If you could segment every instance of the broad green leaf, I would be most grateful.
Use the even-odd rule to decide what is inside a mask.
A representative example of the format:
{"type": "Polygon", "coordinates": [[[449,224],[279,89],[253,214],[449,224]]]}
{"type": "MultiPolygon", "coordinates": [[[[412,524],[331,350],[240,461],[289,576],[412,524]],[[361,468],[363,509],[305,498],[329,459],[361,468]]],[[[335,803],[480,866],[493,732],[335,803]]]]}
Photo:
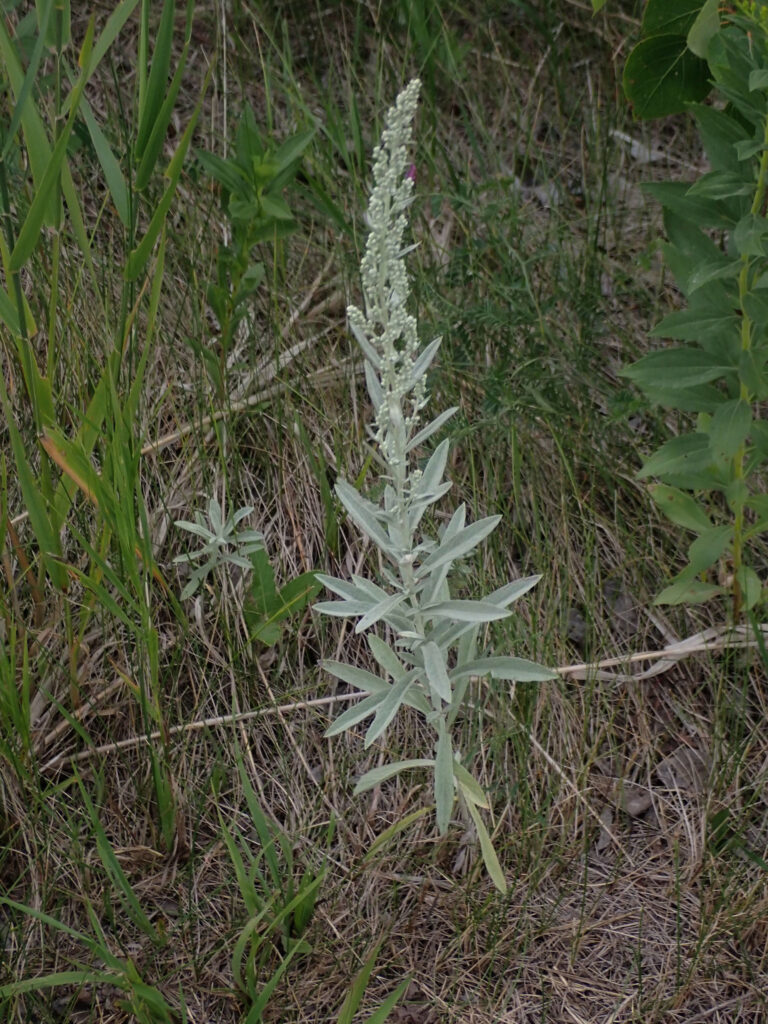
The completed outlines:
{"type": "Polygon", "coordinates": [[[443,719],[437,719],[438,738],[435,765],[434,788],[436,804],[436,817],[439,834],[444,836],[449,828],[454,799],[454,782],[453,767],[454,761],[452,743],[443,719]]]}
{"type": "Polygon", "coordinates": [[[408,675],[392,685],[377,708],[374,720],[369,727],[366,734],[364,744],[367,749],[380,736],[384,733],[404,702],[410,688],[413,684],[413,679],[408,675]]]}
{"type": "Polygon", "coordinates": [[[707,352],[695,347],[681,347],[655,351],[643,357],[632,365],[621,369],[620,375],[633,381],[640,386],[662,384],[668,390],[706,383],[716,380],[732,368],[707,352]]]}
{"type": "Polygon", "coordinates": [[[688,103],[702,100],[710,91],[708,64],[687,49],[685,35],[659,34],[641,40],[630,53],[623,72],[623,88],[637,118],[657,118],[684,111],[688,103]]]}
{"type": "Polygon", "coordinates": [[[454,536],[448,537],[444,535],[438,547],[418,568],[416,572],[417,579],[421,579],[445,563],[453,561],[466,555],[482,542],[496,527],[501,520],[502,516],[494,515],[480,520],[463,529],[454,536]]]}
{"type": "Polygon", "coordinates": [[[376,767],[366,772],[358,781],[353,791],[354,795],[358,795],[384,782],[406,770],[423,767],[433,767],[436,762],[432,759],[425,759],[421,758],[402,761],[376,767]]]}
{"type": "Polygon", "coordinates": [[[742,602],[744,610],[748,611],[755,607],[761,601],[763,593],[763,588],[759,578],[754,570],[750,567],[742,565],[736,575],[738,581],[741,589],[742,602]]]}
{"type": "Polygon", "coordinates": [[[99,476],[87,455],[77,443],[73,443],[55,428],[46,426],[40,438],[40,444],[48,456],[76,486],[93,505],[100,506],[109,491],[109,486],[99,476]]]}
{"type": "Polygon", "coordinates": [[[688,279],[688,294],[693,294],[699,289],[714,281],[726,279],[735,279],[739,275],[741,268],[741,260],[737,258],[729,259],[726,255],[706,262],[701,262],[690,275],[688,279]]]}
{"type": "Polygon", "coordinates": [[[696,533],[702,533],[712,528],[712,524],[706,513],[693,497],[676,488],[661,484],[656,484],[649,488],[650,494],[655,502],[663,512],[672,522],[696,533]]]}
{"type": "Polygon", "coordinates": [[[445,656],[438,646],[432,641],[428,641],[419,648],[423,656],[426,675],[431,688],[438,697],[435,707],[439,708],[439,699],[450,705],[452,698],[451,683],[445,661],[445,656]]]}
{"type": "Polygon", "coordinates": [[[667,209],[679,217],[703,228],[715,227],[731,229],[742,212],[738,202],[718,202],[690,194],[690,186],[683,182],[659,182],[657,183],[643,183],[641,187],[643,192],[654,197],[667,209]]]}
{"type": "Polygon", "coordinates": [[[733,231],[732,238],[737,251],[741,256],[753,256],[764,257],[768,252],[768,222],[761,216],[749,213],[740,220],[733,231]]]}
{"type": "Polygon", "coordinates": [[[508,617],[511,613],[497,605],[482,601],[468,600],[449,600],[425,607],[421,610],[427,619],[446,619],[469,623],[484,623],[508,617]]]}
{"type": "Polygon", "coordinates": [[[648,0],[644,10],[641,26],[643,35],[654,35],[664,33],[686,36],[693,27],[702,6],[702,0],[648,0]]]}
{"type": "Polygon", "coordinates": [[[699,132],[709,163],[714,170],[730,170],[737,174],[745,172],[735,148],[736,144],[744,139],[744,127],[731,113],[708,105],[701,104],[692,109],[697,122],[699,132]]]}
{"type": "Polygon", "coordinates": [[[639,479],[655,476],[676,486],[693,489],[708,489],[719,484],[719,477],[715,473],[708,435],[703,433],[692,433],[673,438],[647,459],[642,468],[637,475],[639,479]]]}
{"type": "Polygon", "coordinates": [[[721,170],[708,172],[703,175],[689,188],[688,195],[692,197],[709,199],[719,201],[737,196],[752,196],[754,192],[754,182],[750,180],[745,180],[744,175],[729,171],[721,170]]]}
{"type": "MultiPolygon", "coordinates": [[[[706,59],[709,43],[712,38],[720,29],[720,23],[719,10],[720,0],[705,0],[687,34],[687,45],[692,52],[702,59],[706,59]]],[[[697,0],[697,6],[701,4],[701,0],[697,0]]]]}
{"type": "Polygon", "coordinates": [[[268,614],[275,608],[278,602],[274,571],[266,551],[263,549],[252,552],[249,557],[253,570],[249,598],[253,603],[253,607],[258,613],[268,614]]]}
{"type": "Polygon", "coordinates": [[[723,593],[723,588],[716,585],[705,583],[697,579],[686,578],[672,584],[663,590],[654,600],[654,605],[675,605],[684,603],[688,604],[703,603],[723,593]]]}
{"type": "Polygon", "coordinates": [[[521,682],[544,681],[559,678],[558,673],[545,667],[525,659],[508,656],[494,656],[475,660],[461,665],[451,670],[450,675],[451,679],[456,680],[463,677],[472,676],[482,677],[489,676],[496,679],[521,682]]]}
{"type": "Polygon", "coordinates": [[[752,413],[750,405],[743,400],[733,399],[723,403],[713,416],[709,430],[710,446],[714,456],[718,460],[727,460],[733,457],[745,441],[749,433],[752,422],[752,413]]]}
{"type": "Polygon", "coordinates": [[[689,341],[700,341],[708,337],[721,335],[725,332],[736,331],[740,328],[740,319],[733,310],[719,306],[714,308],[697,306],[692,303],[691,308],[669,314],[651,331],[649,336],[689,341]]]}
{"type": "Polygon", "coordinates": [[[352,1024],[353,1019],[362,1002],[372,970],[374,966],[383,940],[376,943],[352,982],[339,1012],[336,1024],[352,1024]]]}
{"type": "Polygon", "coordinates": [[[744,312],[755,325],[761,327],[765,327],[768,322],[768,289],[764,287],[759,288],[753,288],[744,295],[742,304],[744,312]]]}
{"type": "Polygon", "coordinates": [[[503,895],[507,893],[507,884],[489,834],[477,808],[471,801],[467,801],[467,807],[477,829],[483,859],[488,873],[499,892],[503,895]]]}
{"type": "Polygon", "coordinates": [[[124,226],[129,227],[130,217],[128,190],[119,164],[113,153],[105,136],[93,115],[91,108],[86,99],[82,98],[80,108],[94,148],[95,153],[104,174],[104,178],[118,214],[124,226]]]}
{"type": "Polygon", "coordinates": [[[690,545],[688,555],[690,568],[697,573],[702,572],[716,563],[729,547],[733,539],[734,529],[732,525],[722,525],[724,526],[713,527],[707,531],[700,534],[698,538],[690,545]]]}
{"type": "MultiPolygon", "coordinates": [[[[768,69],[764,68],[754,68],[749,75],[749,90],[751,91],[768,89],[768,69]]],[[[707,1],[712,3],[712,0],[707,1]]]]}

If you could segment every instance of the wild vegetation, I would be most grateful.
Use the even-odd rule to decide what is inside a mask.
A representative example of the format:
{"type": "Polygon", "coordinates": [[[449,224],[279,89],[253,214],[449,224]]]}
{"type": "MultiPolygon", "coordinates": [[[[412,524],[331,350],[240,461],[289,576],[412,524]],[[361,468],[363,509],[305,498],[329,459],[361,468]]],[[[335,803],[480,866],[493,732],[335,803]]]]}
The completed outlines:
{"type": "Polygon", "coordinates": [[[124,0],[107,5],[4,2],[1,22],[0,487],[0,1017],[10,1022],[567,1022],[760,1022],[768,1018],[768,838],[765,609],[766,126],[768,122],[768,23],[763,5],[657,4],[610,3],[428,0],[323,4],[124,0]]]}

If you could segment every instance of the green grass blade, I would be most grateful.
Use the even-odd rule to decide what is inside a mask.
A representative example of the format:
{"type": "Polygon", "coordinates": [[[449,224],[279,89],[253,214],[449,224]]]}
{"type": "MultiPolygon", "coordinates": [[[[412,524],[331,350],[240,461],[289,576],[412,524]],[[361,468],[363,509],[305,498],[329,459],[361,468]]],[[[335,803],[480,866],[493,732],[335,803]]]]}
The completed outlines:
{"type": "Polygon", "coordinates": [[[170,181],[160,200],[144,237],[128,258],[124,274],[126,282],[136,280],[142,272],[149,258],[156,241],[162,229],[165,219],[173,201],[187,151],[201,110],[203,97],[206,93],[212,72],[209,70],[198,102],[165,174],[170,181]]]}
{"type": "Polygon", "coordinates": [[[138,126],[135,149],[135,158],[140,164],[165,97],[172,49],[175,7],[175,0],[165,0],[155,41],[145,93],[140,104],[138,126]]]}
{"type": "Polygon", "coordinates": [[[59,176],[66,157],[67,148],[76,117],[79,103],[88,79],[87,66],[93,38],[93,21],[91,20],[80,54],[80,63],[83,68],[70,97],[70,113],[52,154],[46,170],[21,229],[11,256],[11,271],[18,271],[25,264],[35,247],[46,218],[46,214],[55,192],[59,187],[59,176]]]}
{"type": "Polygon", "coordinates": [[[94,148],[95,153],[103,172],[106,183],[119,217],[125,227],[129,226],[130,219],[128,190],[119,164],[86,99],[81,100],[80,108],[94,148]]]}

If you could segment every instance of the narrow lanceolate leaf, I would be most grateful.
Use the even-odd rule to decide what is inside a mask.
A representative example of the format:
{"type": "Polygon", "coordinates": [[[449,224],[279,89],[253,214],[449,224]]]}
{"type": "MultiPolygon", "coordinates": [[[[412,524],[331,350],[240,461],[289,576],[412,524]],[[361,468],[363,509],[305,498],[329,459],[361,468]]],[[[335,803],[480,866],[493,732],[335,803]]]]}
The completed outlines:
{"type": "Polygon", "coordinates": [[[654,501],[664,513],[672,522],[696,533],[701,533],[711,529],[713,525],[705,511],[692,496],[676,488],[662,484],[650,486],[649,491],[654,501]]]}
{"type": "Polygon", "coordinates": [[[446,665],[444,654],[433,641],[428,641],[420,647],[424,660],[425,670],[430,687],[438,697],[438,703],[434,706],[439,707],[439,699],[450,705],[452,697],[451,683],[446,665]]]}
{"type": "Polygon", "coordinates": [[[454,800],[454,781],[453,768],[454,760],[451,740],[443,719],[438,719],[438,738],[435,767],[434,788],[436,803],[436,816],[439,834],[443,835],[448,831],[454,800]]]}
{"type": "Polygon", "coordinates": [[[329,737],[343,732],[353,727],[376,712],[384,699],[385,695],[381,693],[377,693],[365,698],[339,716],[325,731],[324,736],[329,737]]]}
{"type": "Polygon", "coordinates": [[[490,676],[495,679],[522,682],[551,680],[559,677],[557,673],[545,667],[524,659],[508,656],[498,656],[479,659],[459,666],[450,672],[451,679],[456,680],[468,676],[475,676],[479,677],[490,676]]]}
{"type": "Polygon", "coordinates": [[[450,449],[450,440],[445,438],[437,447],[432,454],[413,492],[413,497],[432,494],[441,483],[445,470],[450,449]]]}
{"type": "Polygon", "coordinates": [[[358,527],[384,552],[392,552],[392,546],[388,536],[377,517],[378,510],[376,506],[362,497],[353,486],[345,481],[338,481],[335,486],[336,493],[348,513],[358,527]]]}
{"type": "Polygon", "coordinates": [[[104,178],[121,222],[128,228],[130,220],[130,214],[128,190],[119,164],[104,134],[96,120],[87,101],[83,97],[80,108],[98,160],[104,174],[104,178]]]}
{"type": "Polygon", "coordinates": [[[722,594],[725,593],[724,588],[720,586],[703,582],[695,578],[686,577],[673,583],[663,590],[654,600],[654,605],[669,605],[702,603],[722,594]]]}
{"type": "Polygon", "coordinates": [[[424,616],[431,619],[442,619],[455,620],[470,623],[481,623],[493,621],[510,616],[510,612],[495,605],[487,602],[468,600],[449,600],[432,605],[423,609],[424,616]]]}
{"type": "Polygon", "coordinates": [[[442,337],[437,337],[432,342],[427,345],[414,362],[411,372],[413,381],[418,381],[425,375],[434,358],[438,351],[442,341],[442,337]]]}
{"type": "Polygon", "coordinates": [[[353,792],[358,795],[386,781],[404,771],[422,767],[431,767],[435,765],[434,759],[424,759],[420,758],[401,761],[377,767],[365,773],[358,781],[353,792]]]}
{"type": "Polygon", "coordinates": [[[421,578],[447,562],[460,558],[467,554],[482,542],[496,527],[501,520],[501,516],[495,515],[480,520],[463,529],[455,536],[448,538],[444,536],[438,547],[419,567],[416,573],[417,578],[421,578]]]}
{"type": "Polygon", "coordinates": [[[367,635],[367,641],[372,654],[377,662],[388,674],[394,678],[398,678],[404,671],[403,663],[393,649],[373,632],[367,635]]]}
{"type": "Polygon", "coordinates": [[[480,785],[464,766],[457,761],[454,761],[453,768],[453,772],[456,782],[462,793],[465,799],[479,807],[486,808],[489,806],[488,799],[480,785]]]}
{"type": "Polygon", "coordinates": [[[733,368],[725,364],[722,359],[697,347],[665,349],[651,353],[630,366],[623,368],[620,372],[622,376],[634,381],[640,387],[661,385],[668,389],[675,389],[714,381],[733,368]]]}
{"type": "MultiPolygon", "coordinates": [[[[88,79],[87,71],[83,69],[70,95],[70,112],[55,146],[44,175],[19,233],[11,258],[10,267],[12,271],[19,271],[30,256],[36,245],[48,210],[58,185],[60,173],[66,157],[67,148],[78,111],[78,106],[88,79]]],[[[87,66],[93,40],[94,22],[90,21],[80,55],[83,65],[87,66]]]]}
{"type": "Polygon", "coordinates": [[[369,747],[376,739],[384,733],[401,706],[405,701],[409,689],[413,684],[413,680],[410,676],[405,678],[392,685],[379,706],[374,720],[367,731],[365,739],[365,748],[369,747]]]}
{"type": "Polygon", "coordinates": [[[485,597],[485,601],[505,608],[517,601],[536,585],[542,579],[541,575],[535,575],[508,583],[485,597]]]}
{"type": "Polygon", "coordinates": [[[497,889],[504,895],[507,891],[507,883],[489,834],[476,806],[468,800],[467,807],[475,824],[478,834],[482,856],[488,872],[497,889]]]}
{"type": "Polygon", "coordinates": [[[333,661],[323,661],[321,665],[322,669],[342,681],[362,691],[372,693],[386,692],[389,688],[389,684],[380,677],[361,668],[344,663],[333,661]]]}
{"type": "Polygon", "coordinates": [[[714,527],[703,533],[690,545],[688,555],[691,568],[696,572],[702,572],[715,564],[726,552],[733,540],[734,532],[734,525],[725,525],[714,527]]]}
{"type": "Polygon", "coordinates": [[[451,407],[440,414],[430,423],[420,430],[408,443],[405,451],[409,453],[423,443],[436,432],[458,411],[458,407],[451,407]]]}
{"type": "Polygon", "coordinates": [[[338,617],[355,617],[363,615],[371,609],[373,602],[369,600],[360,601],[356,600],[342,600],[338,601],[332,601],[320,602],[314,605],[314,610],[322,614],[338,617]]]}
{"type": "Polygon", "coordinates": [[[402,604],[407,595],[400,593],[395,593],[388,596],[369,609],[355,626],[355,632],[359,633],[363,632],[382,619],[386,620],[389,614],[402,604]]]}

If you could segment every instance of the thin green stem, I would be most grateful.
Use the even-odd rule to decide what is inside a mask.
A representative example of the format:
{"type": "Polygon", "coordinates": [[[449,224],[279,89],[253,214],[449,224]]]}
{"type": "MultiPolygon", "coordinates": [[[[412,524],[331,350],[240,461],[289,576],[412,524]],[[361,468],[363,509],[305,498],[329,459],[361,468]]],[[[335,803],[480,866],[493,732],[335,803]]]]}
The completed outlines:
{"type": "MultiPolygon", "coordinates": [[[[743,600],[741,584],[739,577],[743,562],[744,532],[744,511],[743,488],[738,485],[743,482],[747,447],[744,440],[732,460],[731,479],[735,483],[734,534],[732,549],[733,567],[733,595],[732,612],[734,624],[740,619],[743,600]]],[[[739,302],[741,313],[741,351],[745,354],[752,349],[753,325],[746,311],[745,302],[751,288],[750,255],[744,253],[738,281],[739,287],[739,302]]],[[[764,125],[764,145],[760,161],[756,186],[750,213],[754,216],[760,215],[763,209],[768,181],[768,117],[764,125]]],[[[740,400],[752,404],[753,394],[742,376],[740,383],[740,400]]]]}

